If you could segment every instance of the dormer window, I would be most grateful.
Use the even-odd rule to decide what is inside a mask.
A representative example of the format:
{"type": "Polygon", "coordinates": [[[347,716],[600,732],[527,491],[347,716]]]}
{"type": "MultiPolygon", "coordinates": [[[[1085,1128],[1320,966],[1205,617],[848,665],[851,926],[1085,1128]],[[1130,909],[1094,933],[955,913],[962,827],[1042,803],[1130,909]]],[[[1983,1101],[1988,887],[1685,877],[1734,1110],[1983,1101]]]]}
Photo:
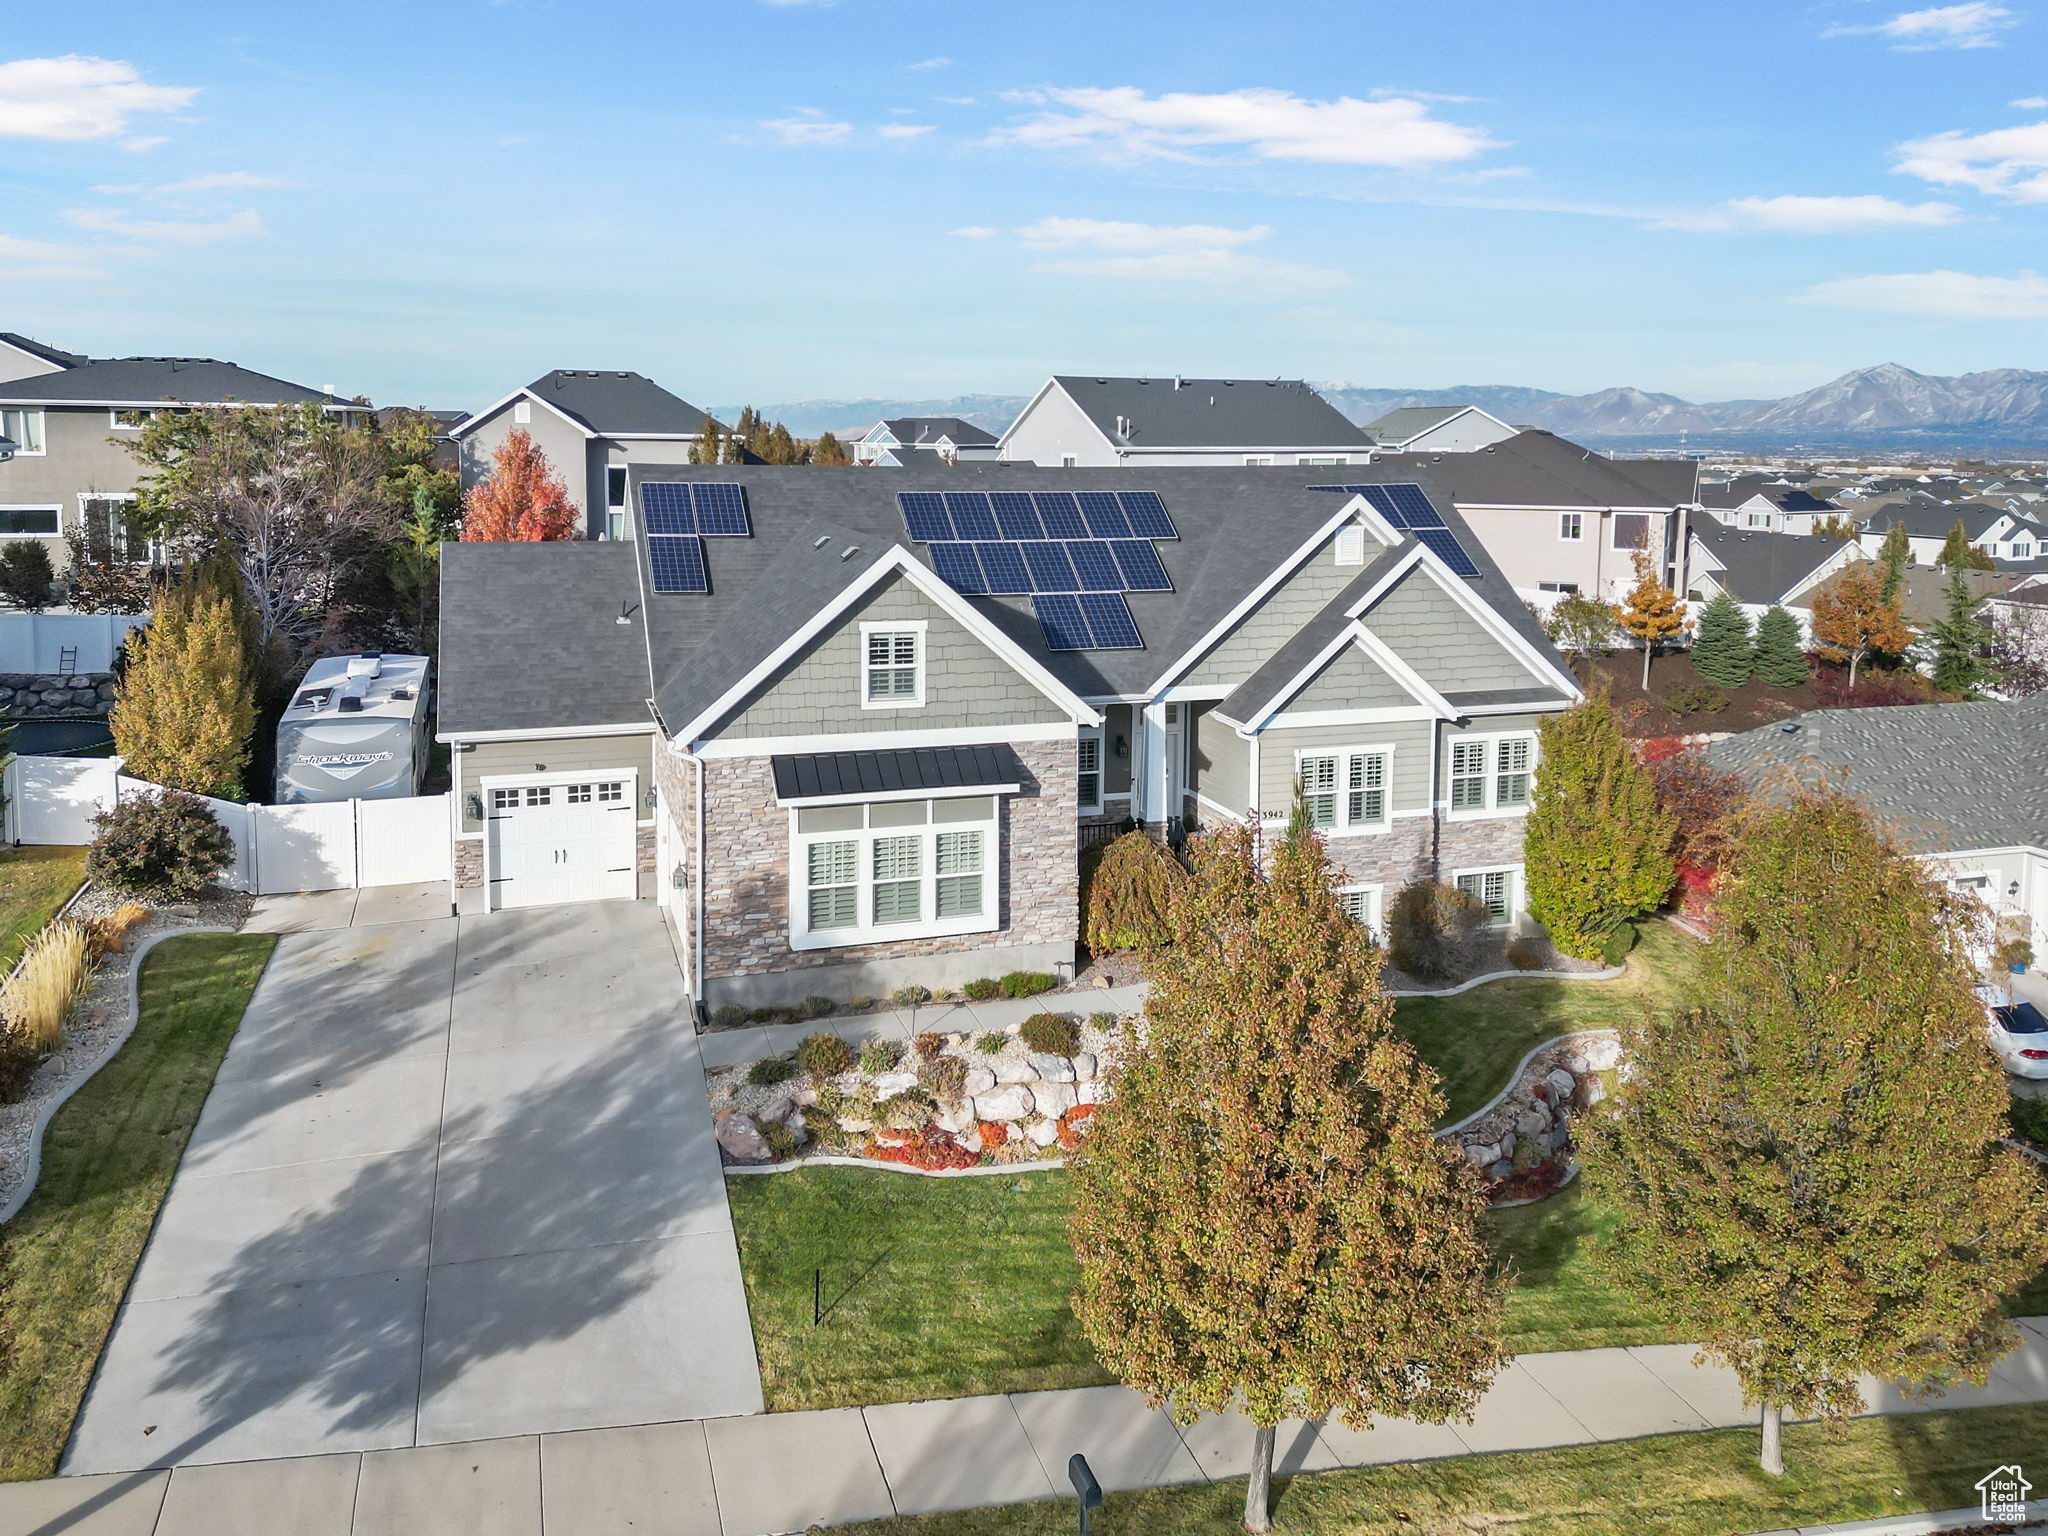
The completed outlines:
{"type": "Polygon", "coordinates": [[[925,626],[921,623],[863,623],[861,639],[863,651],[863,709],[918,708],[924,704],[924,656],[925,626]]]}

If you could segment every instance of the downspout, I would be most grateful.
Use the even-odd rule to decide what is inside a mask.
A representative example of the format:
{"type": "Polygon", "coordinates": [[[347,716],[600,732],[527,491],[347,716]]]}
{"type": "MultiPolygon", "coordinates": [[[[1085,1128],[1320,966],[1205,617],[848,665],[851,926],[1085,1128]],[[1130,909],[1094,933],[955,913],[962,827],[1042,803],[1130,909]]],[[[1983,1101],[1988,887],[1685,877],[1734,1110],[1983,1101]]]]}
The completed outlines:
{"type": "Polygon", "coordinates": [[[1442,759],[1442,717],[1433,716],[1431,722],[1432,746],[1429,781],[1429,797],[1431,829],[1429,869],[1431,884],[1439,883],[1441,875],[1440,856],[1442,809],[1439,797],[1442,759]]]}
{"type": "Polygon", "coordinates": [[[696,866],[693,878],[695,917],[693,925],[694,987],[701,1008],[701,996],[705,962],[705,927],[707,907],[705,892],[705,845],[706,767],[701,757],[691,753],[691,760],[695,768],[695,854],[696,866]]]}

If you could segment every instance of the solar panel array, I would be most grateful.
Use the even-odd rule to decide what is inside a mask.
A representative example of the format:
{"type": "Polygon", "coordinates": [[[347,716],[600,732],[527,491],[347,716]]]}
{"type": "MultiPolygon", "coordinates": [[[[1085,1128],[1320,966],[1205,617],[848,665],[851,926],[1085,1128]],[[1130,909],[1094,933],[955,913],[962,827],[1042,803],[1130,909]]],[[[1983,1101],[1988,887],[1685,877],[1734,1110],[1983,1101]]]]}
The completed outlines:
{"type": "Polygon", "coordinates": [[[1455,575],[1476,579],[1481,572],[1460,541],[1418,485],[1403,483],[1369,484],[1316,486],[1309,489],[1362,496],[1394,526],[1413,532],[1417,540],[1442,559],[1455,575]]]}
{"type": "Polygon", "coordinates": [[[658,594],[708,594],[708,574],[702,541],[704,537],[750,537],[751,531],[743,488],[735,483],[681,482],[643,482],[639,488],[652,588],[658,594]]]}
{"type": "Polygon", "coordinates": [[[1179,538],[1162,499],[1154,491],[1086,491],[990,492],[899,492],[898,500],[910,538],[927,544],[935,570],[955,590],[971,596],[1029,595],[1050,650],[1143,648],[1123,593],[1174,590],[1153,540],[1179,538]]]}

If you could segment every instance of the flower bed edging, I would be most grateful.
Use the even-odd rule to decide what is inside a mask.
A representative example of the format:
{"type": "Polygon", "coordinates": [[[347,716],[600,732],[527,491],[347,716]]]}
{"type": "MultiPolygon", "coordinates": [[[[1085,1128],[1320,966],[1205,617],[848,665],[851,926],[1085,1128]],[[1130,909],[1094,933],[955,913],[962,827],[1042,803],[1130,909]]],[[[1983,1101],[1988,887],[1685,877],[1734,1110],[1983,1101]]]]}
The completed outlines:
{"type": "Polygon", "coordinates": [[[1389,990],[1387,995],[1396,999],[1409,998],[1442,998],[1454,996],[1491,982],[1515,979],[1552,979],[1568,981],[1605,981],[1617,979],[1626,974],[1627,966],[1625,960],[1622,965],[1597,971],[1583,972],[1535,970],[1527,971],[1512,969],[1484,974],[1445,989],[1429,990],[1389,990]]]}
{"type": "Polygon", "coordinates": [[[785,1173],[808,1167],[825,1166],[849,1167],[898,1173],[930,1178],[953,1178],[991,1176],[1054,1170],[1067,1166],[1065,1160],[1046,1160],[954,1169],[923,1169],[901,1163],[828,1154],[822,1154],[767,1164],[730,1164],[722,1170],[729,1175],[760,1175],[785,1173]]]}
{"type": "MultiPolygon", "coordinates": [[[[194,926],[174,929],[147,936],[129,954],[130,965],[127,981],[127,1022],[109,1035],[98,1054],[61,1082],[45,1101],[33,1120],[23,1161],[24,1172],[21,1183],[13,1195],[0,1205],[0,1226],[14,1219],[33,1192],[39,1177],[42,1148],[47,1129],[58,1111],[125,1045],[139,1023],[139,979],[143,960],[160,941],[196,934],[237,932],[230,927],[194,926]]],[[[73,895],[65,910],[80,899],[90,882],[86,882],[73,895]]]]}

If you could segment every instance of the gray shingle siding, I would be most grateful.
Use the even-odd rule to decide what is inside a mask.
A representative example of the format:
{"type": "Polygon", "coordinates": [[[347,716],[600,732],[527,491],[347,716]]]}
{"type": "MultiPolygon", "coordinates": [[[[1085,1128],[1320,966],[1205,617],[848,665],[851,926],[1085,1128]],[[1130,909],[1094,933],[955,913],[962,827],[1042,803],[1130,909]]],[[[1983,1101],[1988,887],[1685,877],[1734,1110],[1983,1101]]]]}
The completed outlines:
{"type": "Polygon", "coordinates": [[[1392,813],[1398,814],[1427,808],[1431,721],[1402,721],[1303,728],[1281,728],[1261,732],[1259,809],[1270,816],[1286,815],[1293,802],[1297,752],[1392,747],[1392,813]]]}
{"type": "Polygon", "coordinates": [[[1415,706],[1413,696],[1352,642],[1331,659],[1330,663],[1298,693],[1282,704],[1282,712],[1307,712],[1317,710],[1364,709],[1415,706]]]}
{"type": "Polygon", "coordinates": [[[1195,718],[1193,732],[1189,740],[1189,787],[1207,800],[1240,816],[1253,807],[1249,785],[1251,744],[1206,707],[1195,718]]]}
{"type": "Polygon", "coordinates": [[[1234,685],[1248,676],[1332,600],[1359,574],[1359,567],[1335,565],[1327,541],[1273,591],[1191,669],[1184,682],[1194,686],[1234,685]]]}
{"type": "Polygon", "coordinates": [[[1528,680],[1530,675],[1474,619],[1457,607],[1429,576],[1415,571],[1363,615],[1363,623],[1389,646],[1432,687],[1447,692],[1499,687],[1528,680]]]}
{"type": "Polygon", "coordinates": [[[894,576],[852,609],[832,631],[819,637],[788,663],[729,721],[708,733],[718,739],[819,735],[1059,723],[1067,718],[1048,698],[910,583],[894,576]],[[871,710],[862,708],[862,622],[926,621],[925,706],[913,709],[871,710]]]}

